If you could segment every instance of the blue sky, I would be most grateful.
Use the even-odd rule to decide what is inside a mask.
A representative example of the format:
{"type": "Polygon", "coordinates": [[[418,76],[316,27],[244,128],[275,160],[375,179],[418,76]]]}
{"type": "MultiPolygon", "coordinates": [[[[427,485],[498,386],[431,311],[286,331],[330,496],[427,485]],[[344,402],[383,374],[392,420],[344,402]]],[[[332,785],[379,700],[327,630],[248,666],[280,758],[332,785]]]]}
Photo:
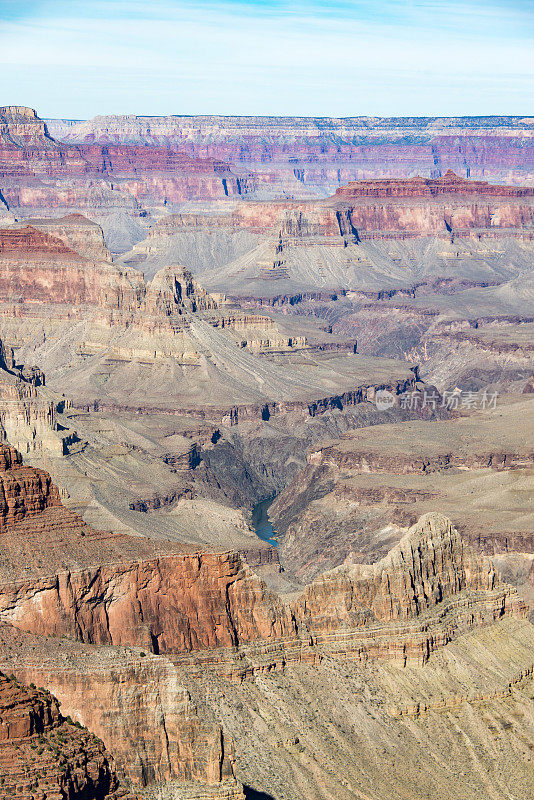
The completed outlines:
{"type": "Polygon", "coordinates": [[[179,0],[69,0],[0,0],[0,105],[31,105],[44,117],[85,118],[105,113],[170,114],[262,114],[330,116],[375,115],[423,115],[534,114],[534,0],[344,0],[296,2],[247,0],[183,2],[179,0]]]}

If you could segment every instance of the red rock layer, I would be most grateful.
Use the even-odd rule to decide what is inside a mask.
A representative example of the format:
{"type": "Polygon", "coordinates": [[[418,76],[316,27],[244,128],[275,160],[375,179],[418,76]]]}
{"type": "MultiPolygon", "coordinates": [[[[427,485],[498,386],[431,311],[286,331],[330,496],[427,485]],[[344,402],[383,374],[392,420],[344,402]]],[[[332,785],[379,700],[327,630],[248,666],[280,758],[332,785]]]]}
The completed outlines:
{"type": "Polygon", "coordinates": [[[32,178],[62,179],[66,178],[85,179],[79,187],[74,186],[74,195],[71,202],[61,202],[60,196],[54,199],[54,190],[47,190],[42,202],[33,205],[85,205],[83,197],[94,188],[91,179],[106,178],[122,179],[120,189],[137,198],[144,197],[159,204],[165,201],[176,202],[192,198],[203,199],[244,194],[255,186],[252,175],[236,176],[230,171],[229,165],[217,159],[207,158],[196,158],[164,148],[129,145],[91,145],[69,146],[59,143],[50,136],[45,124],[36,115],[34,110],[23,107],[2,107],[0,111],[0,177],[10,183],[14,179],[30,185],[30,196],[24,199],[24,186],[20,194],[17,186],[5,186],[5,196],[10,206],[31,205],[32,178]]]}
{"type": "Polygon", "coordinates": [[[274,639],[295,633],[295,627],[288,609],[242,564],[238,554],[204,554],[194,555],[169,555],[162,559],[87,568],[81,572],[67,570],[52,577],[17,581],[13,586],[0,588],[0,616],[20,629],[41,634],[66,635],[88,643],[140,646],[157,653],[194,651],[200,649],[236,646],[245,641],[274,639]]]}
{"type": "Polygon", "coordinates": [[[0,446],[0,533],[15,522],[25,518],[39,515],[44,509],[61,505],[58,489],[52,483],[50,475],[44,471],[24,466],[20,455],[13,447],[0,446]]]}
{"type": "MultiPolygon", "coordinates": [[[[207,661],[217,663],[221,649],[251,648],[262,651],[276,641],[282,646],[275,660],[308,660],[317,657],[309,648],[315,641],[337,652],[366,652],[382,657],[392,657],[399,652],[422,653],[448,640],[452,634],[439,620],[455,617],[454,630],[465,629],[476,623],[485,624],[504,614],[524,614],[524,607],[508,587],[502,586],[490,562],[467,551],[449,521],[439,515],[429,515],[412,528],[400,544],[380,564],[330,572],[310,585],[292,608],[285,605],[242,562],[237,554],[191,554],[171,555],[151,560],[121,561],[119,548],[116,564],[55,571],[51,576],[21,578],[0,587],[0,619],[30,633],[65,636],[89,643],[139,646],[155,652],[204,658],[202,652],[211,653],[207,661]],[[386,626],[403,620],[405,629],[388,631],[386,626]],[[441,610],[437,617],[424,618],[437,605],[441,610]]],[[[236,676],[242,672],[238,664],[227,667],[236,676]]],[[[6,551],[12,559],[16,554],[12,547],[6,551]]],[[[17,534],[24,537],[24,527],[17,534]]]]}
{"type": "MultiPolygon", "coordinates": [[[[150,543],[143,539],[100,535],[58,504],[19,521],[8,517],[0,544],[0,619],[18,629],[14,634],[65,636],[72,641],[64,647],[80,648],[75,661],[66,659],[61,669],[27,661],[20,675],[25,680],[45,681],[73,711],[117,749],[123,773],[140,785],[168,779],[194,780],[226,787],[231,797],[240,797],[234,778],[231,742],[224,742],[219,724],[198,715],[169,661],[131,653],[125,663],[117,662],[113,651],[107,651],[108,665],[99,656],[90,664],[92,652],[73,643],[137,646],[146,652],[165,653],[193,673],[210,668],[237,680],[296,661],[316,663],[326,656],[427,659],[429,653],[472,625],[485,625],[504,615],[524,615],[525,609],[511,588],[501,584],[491,562],[470,552],[446,518],[432,513],[421,519],[381,563],[336,569],[311,584],[291,607],[280,601],[235,553],[176,552],[177,542],[165,554],[149,557],[150,543]]],[[[10,447],[0,451],[6,471],[14,480],[21,469],[20,458],[10,447]]],[[[31,733],[44,714],[40,712],[25,724],[31,733]]]]}
{"type": "MultiPolygon", "coordinates": [[[[300,653],[308,635],[334,634],[343,640],[343,630],[367,628],[402,621],[420,625],[419,617],[439,605],[442,617],[450,603],[459,615],[463,626],[507,613],[524,613],[521,604],[499,580],[490,562],[466,549],[452,523],[440,514],[425,515],[380,563],[329,572],[309,586],[292,608],[286,605],[244,564],[237,553],[176,553],[177,544],[150,558],[150,542],[129,537],[111,537],[109,545],[75,515],[62,507],[48,475],[21,465],[19,455],[11,448],[2,448],[5,470],[0,474],[4,495],[4,536],[0,538],[3,578],[0,588],[0,619],[30,633],[70,637],[86,643],[140,646],[157,653],[184,654],[282,641],[300,653]]],[[[420,632],[415,638],[420,647],[420,632]]]]}
{"type": "Polygon", "coordinates": [[[49,134],[46,124],[38,117],[33,109],[21,106],[0,107],[0,140],[3,144],[18,147],[39,146],[37,147],[55,147],[55,141],[49,134]]]}
{"type": "Polygon", "coordinates": [[[132,269],[102,261],[92,261],[69,248],[63,240],[28,225],[23,228],[6,229],[0,230],[0,251],[2,258],[2,272],[0,276],[0,301],[32,301],[83,306],[90,305],[122,310],[138,309],[146,290],[142,274],[132,269]]]}
{"type": "Polygon", "coordinates": [[[69,661],[58,668],[55,654],[40,663],[26,653],[39,645],[39,638],[21,634],[4,626],[0,631],[0,638],[13,646],[17,653],[17,677],[26,682],[33,681],[46,685],[61,699],[61,708],[98,735],[114,755],[120,779],[127,778],[133,785],[142,787],[173,780],[197,782],[198,796],[204,796],[203,790],[216,800],[244,800],[234,774],[234,750],[232,740],[224,735],[220,724],[206,708],[198,709],[187,690],[181,685],[178,671],[169,660],[129,651],[88,648],[68,643],[69,661]],[[213,790],[221,786],[220,795],[213,790]]]}
{"type": "Polygon", "coordinates": [[[102,229],[99,225],[80,214],[70,214],[60,218],[34,219],[26,221],[30,226],[49,234],[64,243],[67,247],[84,256],[95,261],[111,261],[112,257],[105,243],[102,229]]]}
{"type": "Polygon", "coordinates": [[[26,687],[0,673],[0,790],[2,798],[15,797],[25,800],[126,800],[135,800],[119,787],[112,759],[106,751],[102,742],[87,731],[65,721],[60,713],[57,700],[47,692],[26,687]]]}
{"type": "Polygon", "coordinates": [[[351,182],[346,186],[339,188],[336,192],[336,198],[350,199],[371,197],[382,198],[430,198],[442,195],[474,195],[488,197],[534,197],[534,187],[519,187],[503,185],[491,185],[486,182],[463,179],[449,169],[444,176],[439,178],[428,178],[418,177],[407,180],[393,180],[393,179],[351,182]]]}
{"type": "Polygon", "coordinates": [[[249,202],[241,204],[230,214],[205,217],[190,214],[172,215],[161,220],[152,229],[148,238],[169,235],[186,228],[223,227],[239,230],[245,228],[254,232],[275,234],[282,246],[307,243],[344,244],[346,240],[372,239],[437,235],[441,236],[462,235],[510,235],[511,231],[523,236],[534,236],[534,188],[496,185],[462,179],[450,171],[444,178],[428,179],[357,181],[340,188],[333,197],[318,201],[249,202]]]}

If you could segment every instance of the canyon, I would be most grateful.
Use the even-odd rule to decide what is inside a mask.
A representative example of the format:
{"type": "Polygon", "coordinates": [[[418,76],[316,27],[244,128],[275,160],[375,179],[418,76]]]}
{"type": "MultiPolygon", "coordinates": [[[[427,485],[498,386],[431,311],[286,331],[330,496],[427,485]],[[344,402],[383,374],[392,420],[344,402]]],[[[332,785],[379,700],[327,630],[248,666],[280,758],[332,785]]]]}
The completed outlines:
{"type": "Polygon", "coordinates": [[[118,245],[141,232],[152,207],[164,209],[167,204],[180,203],[193,198],[206,199],[223,198],[248,192],[254,185],[254,178],[248,173],[237,175],[231,172],[228,164],[214,159],[193,159],[182,153],[174,153],[166,148],[149,148],[138,146],[64,145],[51,136],[45,123],[29,108],[13,106],[0,108],[0,190],[3,202],[16,217],[33,216],[36,210],[49,216],[68,211],[78,213],[90,209],[96,220],[104,223],[111,236],[114,230],[118,245]]]}
{"type": "MultiPolygon", "coordinates": [[[[21,494],[25,515],[11,522],[8,516],[0,542],[4,576],[0,593],[3,671],[11,670],[18,682],[45,684],[60,701],[63,712],[98,734],[114,754],[120,781],[142,793],[160,782],[185,796],[210,796],[240,798],[240,789],[235,777],[237,763],[231,736],[222,733],[216,693],[238,703],[240,687],[262,685],[261,675],[314,674],[320,679],[323,659],[332,659],[355,676],[377,661],[433,671],[432,655],[485,629],[515,632],[528,655],[529,624],[524,619],[526,607],[512,587],[502,584],[491,562],[466,547],[447,519],[437,514],[424,515],[377,566],[354,566],[326,573],[294,600],[277,597],[236,553],[201,553],[181,544],[125,536],[103,536],[86,525],[80,527],[52,493],[52,507],[45,502],[52,489],[40,473],[38,483],[26,481],[21,494]],[[203,697],[203,680],[212,681],[212,690],[203,697]],[[50,512],[62,513],[63,525],[50,512]]],[[[13,449],[4,450],[3,484],[27,470],[13,449]]],[[[515,657],[523,666],[508,684],[520,687],[533,675],[520,647],[515,657]]],[[[485,688],[494,703],[509,696],[510,687],[487,688],[499,685],[498,673],[485,688]]],[[[409,705],[387,709],[391,719],[422,713],[409,705]]],[[[300,760],[300,737],[289,737],[286,758],[300,760]]],[[[451,698],[453,704],[482,702],[480,690],[470,698],[451,698]]],[[[426,707],[441,703],[427,684],[426,707]]]]}
{"type": "Polygon", "coordinates": [[[177,260],[189,267],[211,291],[222,292],[243,305],[297,305],[303,300],[336,300],[347,297],[361,304],[368,300],[447,294],[479,287],[491,287],[529,276],[533,244],[533,188],[502,186],[462,179],[450,171],[441,178],[427,179],[357,181],[337,190],[334,196],[315,201],[244,201],[225,213],[168,215],[151,227],[147,237],[122,256],[123,264],[143,269],[150,276],[168,260],[177,260]]]}
{"type": "Polygon", "coordinates": [[[473,546],[499,560],[501,571],[517,568],[527,584],[534,543],[531,513],[529,502],[533,452],[521,429],[521,420],[529,420],[532,412],[531,402],[528,394],[510,398],[498,408],[481,409],[476,415],[427,423],[409,421],[345,433],[342,438],[309,448],[306,468],[277,498],[270,511],[275,527],[281,536],[280,549],[285,562],[309,579],[325,568],[348,561],[375,560],[384,554],[405,526],[409,526],[426,509],[439,507],[450,516],[473,546]],[[517,553],[522,553],[522,568],[517,553]]]}
{"type": "Polygon", "coordinates": [[[83,121],[41,119],[32,108],[0,107],[0,795],[28,800],[420,800],[530,800],[534,793],[534,531],[532,514],[534,359],[534,170],[531,117],[399,118],[160,117],[112,116],[83,121]]]}

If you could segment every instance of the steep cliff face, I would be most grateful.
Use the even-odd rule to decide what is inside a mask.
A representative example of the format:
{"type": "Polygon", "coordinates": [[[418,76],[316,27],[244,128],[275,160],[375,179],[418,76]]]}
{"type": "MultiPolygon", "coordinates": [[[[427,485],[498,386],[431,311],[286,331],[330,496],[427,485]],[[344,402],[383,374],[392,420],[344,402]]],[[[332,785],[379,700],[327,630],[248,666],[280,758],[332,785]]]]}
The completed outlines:
{"type": "MultiPolygon", "coordinates": [[[[257,232],[266,232],[275,227],[282,240],[319,240],[322,236],[333,241],[348,237],[358,240],[362,237],[380,238],[380,233],[389,238],[395,233],[407,236],[424,236],[490,229],[494,232],[514,228],[526,235],[534,225],[534,188],[528,187],[502,186],[462,179],[450,170],[443,178],[426,179],[358,181],[339,188],[333,197],[311,203],[282,202],[248,203],[238,207],[230,215],[215,217],[212,224],[221,226],[231,224],[257,232]]],[[[175,217],[177,227],[199,224],[196,218],[175,217]]],[[[164,220],[156,227],[156,231],[169,231],[170,220],[164,220]]]]}
{"type": "Polygon", "coordinates": [[[253,232],[275,234],[288,243],[292,240],[326,241],[343,243],[343,236],[358,240],[361,236],[380,238],[381,233],[389,238],[395,233],[407,236],[420,236],[490,229],[494,231],[516,229],[526,234],[533,228],[534,188],[496,185],[481,181],[465,180],[449,170],[442,178],[426,179],[355,181],[338,188],[333,196],[324,200],[301,202],[296,201],[254,202],[239,205],[229,213],[204,217],[192,214],[180,214],[164,217],[151,230],[150,237],[170,235],[179,231],[230,227],[253,232]]]}
{"type": "Polygon", "coordinates": [[[39,368],[16,364],[12,348],[0,341],[0,436],[11,443],[22,454],[49,452],[58,455],[63,455],[75,436],[73,432],[61,429],[57,421],[58,408],[64,409],[69,401],[53,399],[44,391],[45,376],[39,368]]]}
{"type": "Polygon", "coordinates": [[[288,186],[337,185],[344,180],[391,176],[406,177],[419,174],[430,176],[443,173],[450,168],[472,177],[490,176],[504,181],[520,172],[526,176],[531,175],[533,165],[531,118],[506,117],[466,118],[306,118],[197,116],[140,117],[132,115],[109,115],[83,121],[48,120],[49,126],[55,136],[69,143],[126,143],[165,146],[183,151],[194,157],[214,157],[250,166],[256,164],[266,166],[288,186]]]}
{"type": "Polygon", "coordinates": [[[290,664],[283,670],[264,671],[259,679],[230,684],[217,668],[195,677],[188,670],[178,669],[161,656],[145,656],[115,648],[91,648],[70,642],[34,637],[0,626],[4,669],[11,673],[14,660],[18,679],[47,685],[61,700],[61,710],[78,721],[102,725],[98,732],[110,751],[113,740],[118,776],[126,769],[141,797],[244,800],[234,779],[225,776],[218,784],[206,784],[202,779],[186,783],[179,777],[145,787],[142,775],[169,774],[169,760],[176,776],[182,776],[184,767],[199,771],[212,758],[214,773],[218,775],[222,751],[214,746],[220,719],[225,726],[224,751],[228,764],[233,749],[228,737],[230,732],[236,743],[236,770],[250,793],[263,792],[278,800],[333,797],[350,800],[359,794],[378,800],[394,791],[410,800],[426,800],[429,789],[443,800],[457,800],[459,785],[466,800],[483,797],[529,800],[533,787],[530,744],[532,740],[532,653],[534,629],[526,620],[504,619],[491,626],[470,631],[431,654],[423,667],[413,661],[365,661],[330,657],[317,664],[290,664]],[[188,718],[205,733],[189,739],[185,724],[188,718]]]}
{"type": "Polygon", "coordinates": [[[64,239],[28,225],[22,228],[0,229],[0,250],[3,268],[0,283],[0,301],[21,301],[86,306],[98,306],[122,310],[137,309],[145,290],[142,274],[132,269],[100,260],[92,260],[73,250],[65,243],[64,239]]]}
{"type": "Polygon", "coordinates": [[[80,153],[79,148],[60,145],[49,133],[45,124],[31,108],[15,106],[16,107],[0,107],[0,177],[9,179],[13,178],[17,179],[38,175],[43,176],[64,173],[67,163],[70,174],[85,174],[88,165],[80,153]]]}
{"type": "Polygon", "coordinates": [[[229,647],[257,639],[274,639],[295,633],[295,627],[288,609],[251,573],[243,566],[237,554],[216,555],[200,554],[167,556],[163,559],[119,564],[115,566],[87,568],[82,572],[64,572],[49,578],[17,582],[11,591],[5,585],[0,598],[0,617],[23,630],[43,634],[66,635],[88,643],[140,646],[157,653],[184,653],[206,648],[229,647]]]}
{"type": "Polygon", "coordinates": [[[0,533],[18,521],[40,515],[46,509],[61,505],[57,487],[53,485],[50,475],[44,471],[22,465],[22,457],[13,447],[5,446],[0,446],[0,533]]]}
{"type": "Polygon", "coordinates": [[[0,108],[0,141],[5,145],[10,144],[16,147],[38,147],[53,148],[56,144],[50,135],[44,121],[37,116],[35,110],[22,106],[9,106],[0,108]]]}
{"type": "Polygon", "coordinates": [[[500,197],[521,198],[534,197],[534,187],[495,186],[483,181],[467,180],[456,175],[452,170],[448,170],[441,178],[427,178],[417,177],[407,181],[387,179],[383,180],[350,182],[347,186],[339,188],[336,192],[336,197],[345,199],[368,198],[431,198],[443,195],[474,195],[484,197],[500,197]]]}
{"type": "Polygon", "coordinates": [[[32,109],[21,107],[1,107],[0,112],[0,176],[3,180],[3,189],[9,205],[22,208],[77,207],[86,205],[88,193],[95,189],[108,194],[108,203],[115,196],[120,205],[120,196],[141,199],[150,205],[194,199],[224,198],[233,195],[244,195],[256,186],[252,175],[238,176],[231,172],[228,164],[212,158],[193,158],[182,152],[178,153],[166,148],[129,145],[91,145],[69,146],[61,143],[51,137],[45,124],[32,109]],[[36,178],[52,181],[50,186],[45,188],[36,184],[36,178]],[[113,186],[109,181],[120,181],[120,186],[113,186]]]}
{"type": "Polygon", "coordinates": [[[112,257],[105,243],[102,228],[96,223],[81,214],[71,214],[60,218],[40,219],[27,220],[27,224],[63,241],[66,246],[92,261],[104,261],[111,262],[112,257]]]}
{"type": "Polygon", "coordinates": [[[215,797],[243,798],[234,773],[234,749],[232,740],[224,735],[220,724],[206,706],[198,707],[187,689],[181,684],[178,670],[166,659],[115,648],[89,648],[63,640],[65,658],[59,664],[54,647],[42,644],[40,638],[23,635],[4,627],[0,632],[4,644],[17,653],[17,679],[42,684],[60,699],[62,711],[103,739],[108,750],[113,753],[118,776],[139,788],[157,784],[162,791],[168,782],[179,781],[187,782],[189,791],[195,787],[199,793],[211,791],[215,797]],[[36,646],[43,658],[40,663],[30,654],[36,646]]]}
{"type": "Polygon", "coordinates": [[[102,742],[86,730],[69,722],[60,714],[57,700],[48,692],[27,687],[0,672],[0,770],[1,792],[3,797],[15,796],[24,800],[39,798],[60,800],[135,800],[119,786],[112,757],[106,751],[102,742]]]}
{"type": "Polygon", "coordinates": [[[339,567],[318,579],[306,589],[297,606],[297,616],[305,620],[312,630],[331,630],[336,626],[358,627],[376,622],[395,622],[412,618],[437,605],[444,604],[464,590],[492,592],[498,584],[498,576],[493,566],[482,558],[466,551],[459,535],[448,519],[438,514],[429,514],[421,518],[389,553],[385,558],[372,565],[356,565],[352,567],[339,567]]]}

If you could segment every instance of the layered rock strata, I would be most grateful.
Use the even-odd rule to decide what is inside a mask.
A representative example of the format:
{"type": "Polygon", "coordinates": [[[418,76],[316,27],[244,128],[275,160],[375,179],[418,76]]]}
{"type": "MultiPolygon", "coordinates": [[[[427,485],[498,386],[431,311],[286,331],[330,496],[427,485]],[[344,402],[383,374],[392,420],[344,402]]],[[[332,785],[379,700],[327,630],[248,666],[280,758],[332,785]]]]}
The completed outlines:
{"type": "Polygon", "coordinates": [[[0,435],[3,441],[7,440],[23,454],[43,454],[64,455],[76,437],[76,432],[62,429],[57,420],[58,411],[64,411],[69,405],[69,400],[56,398],[45,389],[45,375],[38,367],[27,367],[21,364],[16,364],[12,348],[0,341],[0,435]]]}
{"type": "Polygon", "coordinates": [[[85,729],[68,721],[60,714],[57,700],[48,692],[19,684],[16,679],[0,673],[0,780],[2,797],[15,796],[24,800],[39,798],[54,800],[135,800],[125,789],[120,787],[113,760],[101,741],[85,729]]]}
{"type": "Polygon", "coordinates": [[[256,233],[276,233],[285,245],[301,240],[342,245],[348,241],[414,236],[462,234],[471,229],[479,235],[490,229],[503,234],[512,229],[532,235],[533,220],[534,188],[494,185],[481,181],[465,180],[449,170],[442,178],[426,179],[420,177],[404,180],[355,181],[337,189],[335,195],[324,200],[303,202],[292,201],[258,202],[251,201],[237,205],[233,211],[222,215],[212,214],[208,215],[178,214],[165,217],[151,229],[148,239],[190,229],[241,228],[256,233]]]}
{"type": "Polygon", "coordinates": [[[84,121],[48,120],[48,125],[54,136],[69,143],[126,143],[165,146],[183,151],[194,157],[214,157],[242,164],[246,167],[269,172],[269,178],[296,192],[326,184],[333,186],[348,180],[391,176],[404,177],[422,174],[428,177],[441,174],[451,168],[465,176],[483,178],[487,176],[506,182],[520,174],[526,179],[532,175],[532,119],[515,117],[435,118],[311,118],[184,116],[153,117],[109,115],[84,121]]]}
{"type": "Polygon", "coordinates": [[[0,463],[0,532],[19,521],[40,515],[44,510],[61,505],[58,489],[52,483],[50,475],[40,470],[22,465],[21,455],[12,447],[5,447],[1,448],[0,463]]]}
{"type": "MultiPolygon", "coordinates": [[[[532,517],[527,499],[532,489],[532,449],[521,433],[532,418],[532,405],[526,393],[485,411],[464,411],[460,419],[427,423],[410,421],[347,433],[341,439],[310,447],[307,466],[277,498],[269,510],[273,523],[281,538],[281,558],[304,580],[345,561],[375,561],[382,558],[408,527],[423,513],[437,508],[446,513],[474,548],[488,554],[502,556],[510,567],[509,577],[513,576],[517,559],[521,562],[534,548],[532,517]]],[[[520,569],[514,580],[524,584],[520,569]]]]}
{"type": "Polygon", "coordinates": [[[402,297],[459,291],[463,288],[497,285],[529,270],[534,240],[534,190],[530,187],[503,186],[463,179],[451,172],[441,178],[427,179],[356,181],[338,189],[333,197],[311,201],[285,200],[259,202],[250,200],[235,205],[230,212],[215,214],[177,214],[164,217],[151,228],[147,236],[125,257],[127,263],[140,263],[150,274],[158,267],[164,254],[178,260],[202,274],[202,281],[211,289],[246,302],[260,298],[275,304],[293,305],[303,300],[337,298],[350,291],[352,299],[386,299],[396,294],[402,297]]]}
{"type": "MultiPolygon", "coordinates": [[[[233,746],[204,701],[192,698],[190,686],[210,674],[240,683],[253,676],[284,669],[286,665],[321,665],[326,658],[351,658],[364,665],[370,658],[396,663],[426,663],[432,653],[466,632],[508,617],[523,617],[526,609],[512,589],[501,582],[491,562],[470,552],[446,518],[433,514],[423,517],[381,563],[337,569],[311,584],[300,597],[288,604],[269,590],[236,553],[196,552],[175,542],[151,542],[141,537],[99,534],[61,506],[52,488],[35,469],[33,479],[18,480],[19,498],[27,512],[21,519],[8,514],[0,541],[2,572],[0,579],[0,634],[7,653],[16,653],[18,679],[47,685],[57,696],[65,712],[101,736],[117,757],[118,773],[138,786],[176,785],[180,791],[229,798],[242,798],[235,780],[233,746]],[[58,663],[57,637],[63,637],[61,667],[58,663]]],[[[5,480],[25,470],[13,449],[3,449],[5,480]]]]}
{"type": "Polygon", "coordinates": [[[190,199],[222,198],[248,193],[254,186],[254,179],[249,173],[234,175],[227,164],[217,159],[199,159],[164,148],[129,145],[63,145],[51,136],[46,125],[31,108],[20,107],[1,107],[0,112],[0,176],[3,194],[9,206],[26,214],[36,209],[69,208],[73,210],[88,207],[109,212],[115,205],[138,217],[141,212],[140,202],[158,206],[190,199]]]}
{"type": "Polygon", "coordinates": [[[3,270],[0,286],[0,300],[10,303],[50,303],[77,306],[98,306],[128,310],[138,308],[140,297],[144,294],[145,286],[141,274],[133,270],[113,265],[107,261],[93,261],[71,249],[61,237],[49,234],[29,225],[22,228],[11,228],[0,231],[0,252],[2,256],[3,270]]]}
{"type": "Polygon", "coordinates": [[[133,562],[127,557],[136,540],[118,536],[110,537],[107,560],[101,561],[107,549],[94,550],[102,538],[60,505],[57,495],[40,473],[21,466],[14,451],[6,449],[4,487],[6,499],[5,527],[14,533],[5,539],[6,564],[25,563],[25,570],[9,584],[4,583],[0,595],[0,619],[28,632],[69,637],[88,643],[141,646],[152,652],[178,655],[251,645],[264,649],[262,643],[279,643],[277,659],[315,659],[317,654],[306,649],[318,642],[325,633],[338,640],[336,647],[361,654],[381,652],[373,642],[373,629],[389,622],[404,622],[406,629],[395,632],[405,643],[399,647],[422,653],[441,637],[424,633],[432,619],[423,624],[417,620],[435,605],[442,604],[442,620],[450,612],[454,630],[509,613],[521,613],[521,604],[499,580],[492,567],[464,550],[459,537],[445,517],[426,517],[410,530],[396,550],[376,566],[333,575],[309,587],[292,609],[268,589],[235,553],[172,553],[172,546],[157,557],[147,558],[149,542],[143,544],[145,557],[133,562]],[[61,554],[71,535],[55,542],[45,565],[35,557],[28,562],[28,547],[44,535],[54,540],[69,522],[75,525],[71,534],[79,541],[75,555],[61,554]],[[17,512],[10,511],[10,478],[21,472],[17,512]],[[346,648],[344,632],[351,630],[346,648]],[[467,606],[479,609],[466,615],[467,606]],[[326,616],[321,609],[332,604],[326,616]],[[356,631],[362,628],[362,642],[356,631]]]}
{"type": "Polygon", "coordinates": [[[57,227],[14,227],[0,231],[5,267],[0,285],[0,328],[4,339],[17,348],[17,358],[41,364],[54,391],[71,396],[78,406],[117,410],[166,411],[233,424],[246,418],[267,419],[277,414],[298,411],[310,417],[329,409],[355,405],[373,397],[376,387],[388,387],[397,395],[416,383],[415,368],[392,361],[375,361],[354,357],[355,344],[341,343],[327,333],[323,338],[312,332],[313,348],[306,336],[292,334],[267,317],[228,308],[224,296],[209,294],[193,277],[190,271],[178,265],[165,266],[147,283],[139,271],[109,259],[93,260],[99,251],[97,231],[77,219],[57,222],[57,227]],[[304,348],[314,353],[308,361],[282,367],[258,356],[299,352],[304,348]],[[334,358],[321,355],[332,347],[340,353],[334,358]],[[89,256],[73,251],[70,245],[81,247],[89,256]]]}

